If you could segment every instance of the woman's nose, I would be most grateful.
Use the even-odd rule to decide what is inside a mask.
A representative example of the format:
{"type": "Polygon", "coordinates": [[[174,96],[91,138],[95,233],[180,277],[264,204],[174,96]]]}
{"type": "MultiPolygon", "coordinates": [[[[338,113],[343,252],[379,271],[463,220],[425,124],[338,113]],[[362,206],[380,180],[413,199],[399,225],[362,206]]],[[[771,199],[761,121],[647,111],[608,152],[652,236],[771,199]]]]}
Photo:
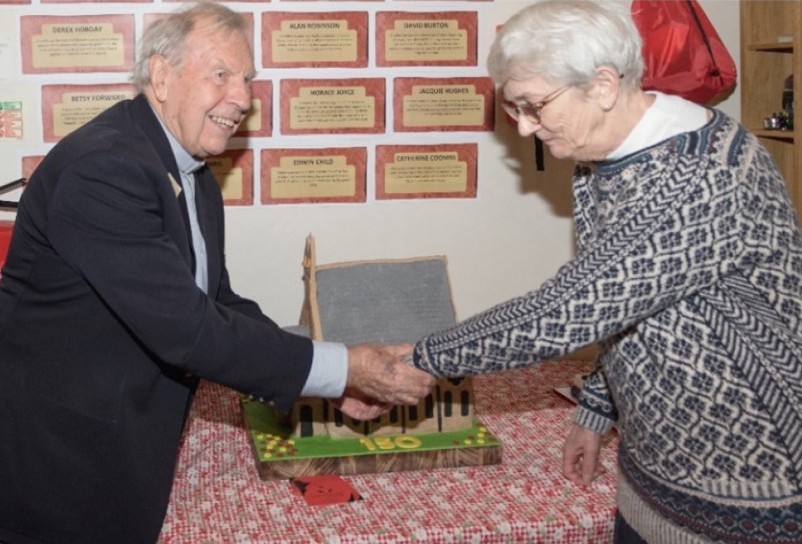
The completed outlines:
{"type": "Polygon", "coordinates": [[[538,128],[542,125],[537,121],[528,117],[523,115],[518,118],[517,122],[517,126],[519,134],[524,137],[528,137],[535,133],[538,128]]]}

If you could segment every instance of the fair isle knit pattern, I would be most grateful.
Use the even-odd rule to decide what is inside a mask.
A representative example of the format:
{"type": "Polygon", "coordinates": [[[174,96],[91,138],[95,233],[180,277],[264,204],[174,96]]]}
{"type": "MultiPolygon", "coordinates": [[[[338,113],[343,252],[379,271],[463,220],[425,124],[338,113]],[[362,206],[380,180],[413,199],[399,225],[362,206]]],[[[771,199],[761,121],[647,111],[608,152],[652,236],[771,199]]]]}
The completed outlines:
{"type": "Polygon", "coordinates": [[[620,472],[619,507],[630,525],[650,542],[802,543],[802,274],[802,243],[796,217],[782,179],[769,155],[753,136],[716,110],[710,122],[696,132],[684,133],[619,160],[578,166],[573,177],[578,254],[539,289],[496,306],[451,328],[420,340],[413,357],[416,366],[442,376],[462,376],[509,369],[563,355],[591,343],[600,343],[599,369],[585,384],[576,421],[601,433],[616,425],[620,436],[620,472]]]}

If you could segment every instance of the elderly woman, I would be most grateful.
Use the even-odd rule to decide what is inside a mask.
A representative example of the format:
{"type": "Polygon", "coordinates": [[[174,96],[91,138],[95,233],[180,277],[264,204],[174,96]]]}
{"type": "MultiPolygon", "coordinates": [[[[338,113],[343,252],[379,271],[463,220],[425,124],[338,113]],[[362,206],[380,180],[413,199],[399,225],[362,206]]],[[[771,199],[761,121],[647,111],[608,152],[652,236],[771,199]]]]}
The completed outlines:
{"type": "Polygon", "coordinates": [[[564,451],[564,472],[574,483],[591,483],[602,436],[615,425],[620,433],[618,511],[615,542],[685,543],[706,542],[802,542],[802,247],[797,217],[773,160],[753,135],[722,113],[673,96],[641,90],[641,40],[624,3],[563,0],[543,0],[521,11],[502,27],[490,52],[489,69],[522,136],[536,135],[556,157],[576,160],[573,184],[577,254],[541,287],[417,342],[413,359],[416,366],[439,376],[463,376],[512,369],[562,355],[596,342],[600,348],[597,371],[587,379],[564,451]]]}

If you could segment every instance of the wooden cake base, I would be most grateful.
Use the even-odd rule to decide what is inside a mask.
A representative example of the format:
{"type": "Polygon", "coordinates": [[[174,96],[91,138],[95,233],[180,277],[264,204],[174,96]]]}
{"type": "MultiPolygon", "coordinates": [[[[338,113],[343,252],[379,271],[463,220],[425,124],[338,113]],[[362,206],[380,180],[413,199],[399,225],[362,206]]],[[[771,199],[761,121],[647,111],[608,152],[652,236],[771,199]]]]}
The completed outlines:
{"type": "Polygon", "coordinates": [[[452,432],[421,434],[405,434],[356,438],[335,438],[320,436],[304,438],[290,437],[289,428],[281,423],[274,410],[267,404],[242,398],[243,414],[260,476],[267,480],[326,474],[350,475],[354,474],[489,465],[501,463],[501,443],[477,420],[471,428],[452,432]]]}

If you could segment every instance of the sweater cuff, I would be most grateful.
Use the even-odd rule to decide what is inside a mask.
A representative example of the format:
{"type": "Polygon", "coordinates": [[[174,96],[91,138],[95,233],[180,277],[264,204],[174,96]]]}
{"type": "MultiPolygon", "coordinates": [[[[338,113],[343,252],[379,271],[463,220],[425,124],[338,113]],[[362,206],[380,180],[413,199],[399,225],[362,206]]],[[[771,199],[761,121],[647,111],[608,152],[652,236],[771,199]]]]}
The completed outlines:
{"type": "Polygon", "coordinates": [[[580,406],[576,411],[573,419],[575,423],[581,426],[603,435],[610,431],[614,427],[615,422],[593,411],[587,409],[580,406]]]}

